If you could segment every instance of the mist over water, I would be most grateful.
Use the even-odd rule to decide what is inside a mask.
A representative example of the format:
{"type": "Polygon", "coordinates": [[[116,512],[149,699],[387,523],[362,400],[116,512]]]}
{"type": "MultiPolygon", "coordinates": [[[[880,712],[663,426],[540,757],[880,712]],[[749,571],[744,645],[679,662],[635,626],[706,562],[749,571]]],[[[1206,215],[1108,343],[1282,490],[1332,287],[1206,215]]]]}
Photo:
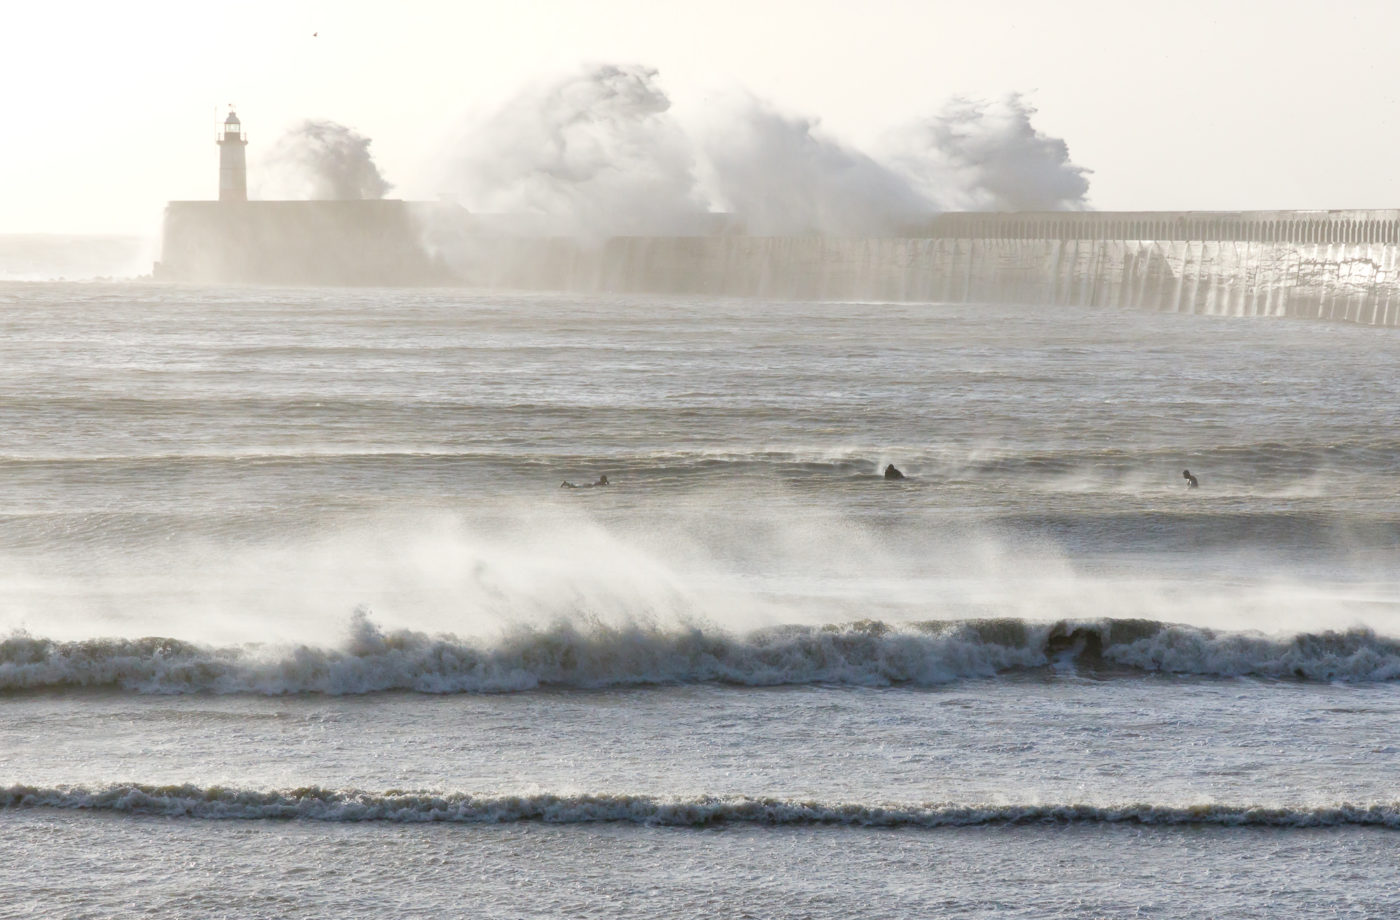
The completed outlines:
{"type": "Polygon", "coordinates": [[[370,152],[371,140],[348,127],[333,121],[307,119],[295,125],[283,134],[260,159],[251,175],[255,198],[274,200],[354,200],[383,198],[391,187],[381,174],[370,152]]]}
{"type": "Polygon", "coordinates": [[[54,234],[38,235],[0,234],[0,282],[15,282],[128,278],[148,273],[159,251],[159,238],[132,236],[85,236],[54,234]]]}
{"type": "MultiPolygon", "coordinates": [[[[0,284],[0,389],[7,432],[0,454],[0,819],[11,841],[0,890],[43,893],[75,915],[125,915],[133,897],[192,916],[453,916],[470,878],[480,916],[584,915],[633,887],[647,894],[635,917],[712,915],[717,899],[775,918],[857,916],[879,890],[891,914],[936,915],[956,895],[988,916],[1125,915],[1148,894],[1192,920],[1222,915],[1207,879],[1239,878],[1228,914],[1270,916],[1283,901],[1360,905],[1359,916],[1391,916],[1400,904],[1381,879],[1392,867],[1400,703],[1397,477],[1395,330],[1106,309],[474,293],[447,289],[214,288],[128,284],[0,284]]],[[[818,127],[774,116],[768,129],[816,145],[818,127]]],[[[812,155],[865,163],[847,148],[812,155]]]]}
{"type": "Polygon", "coordinates": [[[342,647],[353,610],[366,608],[373,623],[486,649],[518,628],[691,630],[728,643],[770,627],[1006,619],[1034,622],[1133,619],[1239,633],[1319,634],[1366,626],[1384,637],[1394,630],[1388,550],[1400,530],[1382,496],[1396,469],[1396,439],[1374,423],[1395,387],[1365,328],[1315,333],[1312,326],[1036,308],[779,304],[394,293],[260,294],[135,289],[110,303],[104,291],[58,288],[14,307],[1,379],[18,392],[3,460],[16,498],[0,527],[6,543],[0,626],[63,640],[156,635],[226,648],[248,643],[342,647]],[[1180,470],[1187,465],[1203,478],[1200,493],[1183,494],[1180,470]],[[565,491],[560,481],[591,482],[607,472],[612,487],[565,491]],[[877,473],[893,461],[911,478],[887,485],[877,473]],[[44,346],[61,317],[63,348],[44,346]],[[1187,390],[1162,384],[1195,373],[1187,390]]]}

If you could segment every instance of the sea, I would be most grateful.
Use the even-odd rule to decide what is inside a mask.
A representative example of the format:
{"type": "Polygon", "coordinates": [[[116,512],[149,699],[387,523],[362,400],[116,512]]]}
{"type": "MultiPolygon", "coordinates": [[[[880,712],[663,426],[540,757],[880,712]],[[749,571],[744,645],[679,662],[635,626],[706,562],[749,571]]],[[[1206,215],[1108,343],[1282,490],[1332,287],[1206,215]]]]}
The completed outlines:
{"type": "Polygon", "coordinates": [[[126,282],[0,284],[0,917],[914,918],[1387,917],[1400,913],[1400,330],[1307,321],[996,304],[803,302],[419,289],[221,288],[126,282]]]}

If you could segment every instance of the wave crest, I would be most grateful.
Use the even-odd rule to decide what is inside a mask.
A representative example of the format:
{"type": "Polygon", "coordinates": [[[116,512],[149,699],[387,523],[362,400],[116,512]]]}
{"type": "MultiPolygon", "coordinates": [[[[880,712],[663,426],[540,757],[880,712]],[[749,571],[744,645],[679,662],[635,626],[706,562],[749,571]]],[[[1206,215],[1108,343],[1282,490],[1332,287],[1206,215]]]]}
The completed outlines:
{"type": "Polygon", "coordinates": [[[1400,803],[1336,804],[1300,807],[1235,804],[966,804],[944,803],[902,804],[843,803],[740,796],[671,797],[617,794],[567,794],[481,795],[435,792],[334,790],[314,787],[277,791],[183,785],[116,784],[92,788],[78,786],[40,787],[16,785],[0,789],[0,809],[70,809],[134,815],[243,820],[292,819],[337,822],[450,823],[490,823],[539,822],[555,824],[624,823],[653,826],[699,827],[730,824],[772,826],[832,825],[883,828],[925,828],[1051,824],[1210,825],[1232,827],[1310,828],[1352,825],[1400,829],[1400,803]]]}
{"type": "Polygon", "coordinates": [[[405,630],[383,631],[362,610],[354,616],[349,640],[340,648],[251,646],[214,648],[170,638],[105,638],[63,642],[17,634],[0,641],[0,691],[102,688],[141,693],[359,694],[395,690],[430,693],[507,692],[542,688],[591,688],[712,682],[743,686],[810,684],[935,686],[961,680],[1054,669],[1091,672],[1097,676],[1177,675],[1358,682],[1400,679],[1400,641],[1363,629],[1273,637],[1252,633],[1230,633],[1147,620],[1058,621],[1045,624],[1016,619],[941,621],[894,625],[872,620],[829,626],[783,626],[737,635],[702,628],[560,623],[543,629],[518,629],[491,643],[405,630]]]}

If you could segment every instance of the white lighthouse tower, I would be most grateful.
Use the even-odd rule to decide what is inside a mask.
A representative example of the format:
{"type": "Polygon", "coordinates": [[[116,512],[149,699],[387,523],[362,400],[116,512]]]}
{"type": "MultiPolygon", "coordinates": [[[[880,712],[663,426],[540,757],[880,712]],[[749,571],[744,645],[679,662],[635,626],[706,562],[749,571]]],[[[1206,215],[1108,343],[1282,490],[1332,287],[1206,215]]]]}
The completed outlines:
{"type": "Polygon", "coordinates": [[[245,148],[247,144],[246,135],[242,132],[240,120],[232,110],[224,122],[222,134],[216,139],[220,150],[219,201],[247,201],[246,164],[245,148]]]}

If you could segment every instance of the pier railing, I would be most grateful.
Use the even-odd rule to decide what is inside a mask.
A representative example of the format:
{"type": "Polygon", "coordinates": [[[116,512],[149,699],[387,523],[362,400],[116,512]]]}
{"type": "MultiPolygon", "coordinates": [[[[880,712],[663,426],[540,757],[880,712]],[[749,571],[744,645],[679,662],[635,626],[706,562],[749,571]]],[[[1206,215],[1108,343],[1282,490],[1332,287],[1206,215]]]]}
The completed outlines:
{"type": "Polygon", "coordinates": [[[1400,210],[1350,210],[1338,211],[1170,212],[1100,212],[947,213],[906,229],[907,237],[967,239],[1139,240],[1146,241],[1229,241],[1312,244],[1400,244],[1400,210]]]}

